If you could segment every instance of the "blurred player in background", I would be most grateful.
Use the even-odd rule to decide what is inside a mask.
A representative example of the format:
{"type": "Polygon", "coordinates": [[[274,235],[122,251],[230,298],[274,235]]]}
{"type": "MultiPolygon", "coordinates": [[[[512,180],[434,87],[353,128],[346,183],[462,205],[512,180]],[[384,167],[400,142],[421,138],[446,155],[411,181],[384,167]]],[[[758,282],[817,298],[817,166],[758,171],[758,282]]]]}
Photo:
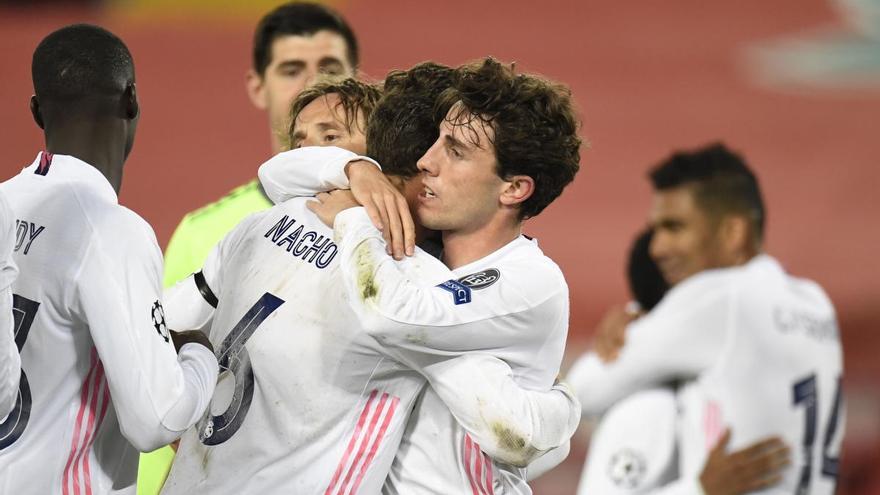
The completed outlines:
{"type": "MultiPolygon", "coordinates": [[[[444,265],[421,250],[398,266],[386,252],[387,246],[367,216],[344,192],[318,196],[323,204],[313,207],[328,225],[335,225],[349,297],[366,327],[385,348],[409,351],[432,347],[450,354],[477,348],[510,364],[517,383],[528,388],[547,390],[558,372],[568,326],[568,289],[558,268],[521,232],[523,220],[537,215],[560,194],[578,170],[580,140],[567,88],[533,76],[518,74],[490,58],[458,69],[453,88],[443,94],[433,122],[428,108],[389,104],[390,114],[401,120],[423,111],[429,125],[439,126],[439,136],[419,161],[417,214],[423,226],[442,231],[444,265]],[[419,267],[415,274],[406,272],[413,264],[419,267]]],[[[461,417],[440,400],[441,392],[451,392],[432,382],[408,428],[384,491],[389,493],[529,493],[526,467],[535,453],[523,431],[508,422],[494,422],[493,445],[484,445],[461,428],[461,417]],[[491,459],[483,454],[500,448],[503,454],[491,459]]],[[[413,145],[396,131],[393,119],[384,126],[386,138],[396,139],[398,148],[413,145]]],[[[383,156],[369,145],[368,153],[385,163],[396,164],[395,155],[383,156]]],[[[367,140],[376,139],[375,118],[368,131],[367,140]]],[[[446,379],[459,375],[455,369],[442,369],[446,379]]],[[[486,406],[481,415],[497,414],[493,407],[486,406]]],[[[267,164],[260,169],[261,180],[266,178],[267,164]]],[[[290,171],[308,170],[304,162],[290,171]]],[[[326,150],[328,158],[337,152],[326,150]]]]}
{"type": "MultiPolygon", "coordinates": [[[[773,475],[785,467],[785,459],[777,450],[786,448],[779,439],[771,439],[730,454],[725,452],[729,438],[728,433],[713,448],[698,480],[678,478],[678,407],[675,383],[637,392],[617,403],[603,415],[601,422],[593,432],[587,459],[578,492],[585,495],[597,493],[612,495],[618,494],[693,495],[740,494],[755,490],[775,480],[773,475]]],[[[649,312],[658,304],[669,288],[649,254],[653,230],[647,228],[636,239],[631,249],[627,270],[629,286],[634,299],[626,309],[613,307],[600,324],[595,345],[597,354],[607,362],[613,361],[623,344],[625,325],[641,314],[649,312]]]]}
{"type": "Polygon", "coordinates": [[[638,390],[677,379],[686,381],[679,391],[680,412],[679,470],[682,479],[698,479],[709,454],[730,427],[730,447],[737,449],[770,435],[779,435],[793,450],[793,465],[783,471],[783,479],[764,493],[830,494],[834,492],[843,426],[843,403],[841,391],[842,355],[835,312],[825,292],[814,282],[789,276],[775,259],[762,253],[765,211],[757,179],[740,157],[720,144],[693,151],[677,153],[650,172],[655,192],[650,221],[655,233],[649,251],[672,288],[651,312],[629,324],[624,345],[614,362],[604,363],[596,354],[588,354],[574,366],[569,376],[579,391],[586,412],[599,413],[638,390]]]}
{"type": "MultiPolygon", "coordinates": [[[[342,17],[330,8],[316,3],[292,2],[278,7],[263,18],[258,25],[254,36],[253,67],[247,73],[247,90],[252,103],[258,108],[267,112],[272,143],[273,155],[283,150],[283,138],[289,126],[290,106],[295,97],[319,74],[351,76],[356,72],[359,62],[357,41],[351,29],[342,17]]],[[[271,205],[261,188],[258,181],[254,179],[216,202],[189,213],[185,216],[172,235],[165,253],[165,286],[169,286],[199,270],[213,246],[247,215],[267,208],[271,205]]]]}
{"type": "Polygon", "coordinates": [[[14,207],[20,238],[13,257],[21,272],[12,285],[22,366],[19,398],[14,411],[0,426],[0,479],[5,493],[105,493],[135,494],[138,451],[149,451],[173,441],[203,415],[217,380],[217,361],[208,341],[198,331],[176,336],[173,344],[164,319],[161,289],[162,256],[151,228],[140,216],[117,203],[124,163],[132,147],[139,115],[133,60],[125,44],[113,34],[96,26],[72,24],[45,37],[33,54],[32,72],[35,94],[31,99],[32,118],[44,131],[47,151],[39,152],[34,162],[0,187],[14,207]]]}
{"type": "MultiPolygon", "coordinates": [[[[310,2],[291,2],[279,6],[262,18],[255,31],[253,45],[253,65],[246,75],[246,91],[254,106],[267,113],[273,154],[280,152],[285,144],[284,136],[289,125],[290,105],[298,94],[320,74],[349,75],[356,73],[359,63],[359,50],[357,40],[351,28],[337,12],[326,6],[310,2]]],[[[166,248],[164,285],[168,287],[199,270],[215,244],[247,215],[271,207],[258,181],[255,179],[235,189],[219,200],[187,214],[175,230],[166,248]]],[[[141,495],[157,494],[170,466],[174,451],[166,448],[143,457],[139,485],[141,495]]]]}
{"type": "MultiPolygon", "coordinates": [[[[366,332],[345,300],[339,252],[331,230],[307,209],[308,198],[298,198],[249,217],[220,242],[200,272],[169,290],[168,316],[171,327],[210,326],[210,336],[220,347],[221,365],[229,369],[212,403],[215,410],[183,440],[164,493],[263,493],[278,491],[301,493],[378,493],[384,482],[413,403],[425,380],[399,363],[420,371],[433,383],[440,383],[444,399],[470,427],[471,434],[492,448],[496,422],[529,435],[523,448],[546,444],[539,430],[550,430],[551,448],[566,440],[576,426],[577,408],[569,395],[553,391],[546,394],[520,391],[510,378],[511,369],[499,360],[480,356],[457,358],[453,355],[435,355],[422,348],[410,352],[387,349],[366,332]],[[562,421],[539,413],[544,408],[529,397],[546,396],[562,421]],[[458,373],[437,373],[441,365],[458,373]],[[500,409],[513,403],[510,414],[500,409]]],[[[303,92],[295,102],[292,139],[296,146],[334,142],[362,152],[365,148],[363,129],[379,91],[361,82],[349,79],[320,84],[303,92]]],[[[430,65],[426,87],[447,88],[452,70],[430,65]]],[[[327,150],[332,154],[358,155],[338,148],[307,148],[282,154],[287,155],[327,150]]],[[[418,176],[414,159],[400,176],[394,166],[388,171],[399,179],[418,176]]],[[[433,102],[436,96],[420,88],[411,88],[409,97],[433,102]]],[[[408,127],[403,120],[392,131],[408,127]]],[[[345,160],[336,175],[344,175],[345,160]]]]}
{"type": "Polygon", "coordinates": [[[0,193],[0,418],[5,418],[10,412],[16,403],[18,392],[20,376],[20,361],[19,350],[15,343],[15,338],[13,311],[13,298],[11,290],[11,285],[16,278],[17,268],[12,258],[13,249],[17,241],[17,232],[14,214],[4,196],[0,193]]]}

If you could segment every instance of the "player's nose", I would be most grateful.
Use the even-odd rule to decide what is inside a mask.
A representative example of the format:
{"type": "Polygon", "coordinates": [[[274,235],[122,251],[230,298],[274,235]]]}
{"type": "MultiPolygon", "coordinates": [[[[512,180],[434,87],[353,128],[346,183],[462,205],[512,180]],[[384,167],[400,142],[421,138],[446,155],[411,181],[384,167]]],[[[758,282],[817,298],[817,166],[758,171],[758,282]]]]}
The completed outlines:
{"type": "Polygon", "coordinates": [[[668,255],[669,242],[668,235],[664,233],[662,229],[655,229],[652,236],[649,246],[649,256],[656,262],[668,255]]]}
{"type": "Polygon", "coordinates": [[[430,175],[436,175],[437,169],[436,165],[437,141],[433,146],[427,150],[423,156],[417,161],[417,167],[420,171],[430,175]]]}

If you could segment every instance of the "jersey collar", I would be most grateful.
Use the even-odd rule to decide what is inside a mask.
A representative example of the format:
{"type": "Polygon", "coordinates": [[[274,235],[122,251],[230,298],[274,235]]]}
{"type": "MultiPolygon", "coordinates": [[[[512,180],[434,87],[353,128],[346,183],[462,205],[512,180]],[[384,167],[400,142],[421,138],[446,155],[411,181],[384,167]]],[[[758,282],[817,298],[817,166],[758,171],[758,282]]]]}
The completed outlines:
{"type": "Polygon", "coordinates": [[[84,183],[104,197],[118,204],[118,196],[107,178],[96,168],[88,163],[70,155],[50,154],[42,150],[37,155],[33,163],[22,171],[23,174],[34,174],[39,171],[41,175],[57,180],[84,183]]]}
{"type": "Polygon", "coordinates": [[[465,275],[482,268],[497,262],[497,260],[505,258],[510,252],[523,247],[537,247],[537,241],[528,238],[521,234],[499,249],[489,254],[484,257],[452,270],[452,273],[456,275],[465,275]]]}

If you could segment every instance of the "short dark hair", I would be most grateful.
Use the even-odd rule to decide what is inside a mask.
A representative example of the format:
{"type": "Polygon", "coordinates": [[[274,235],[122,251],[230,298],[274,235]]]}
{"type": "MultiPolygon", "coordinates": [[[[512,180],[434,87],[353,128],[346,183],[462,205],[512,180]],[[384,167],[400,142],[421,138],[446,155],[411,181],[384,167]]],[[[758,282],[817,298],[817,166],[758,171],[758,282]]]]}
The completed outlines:
{"type": "MultiPolygon", "coordinates": [[[[315,84],[303,90],[292,103],[291,112],[291,121],[287,136],[288,146],[292,145],[294,129],[298,115],[306,106],[318,98],[333,94],[338,94],[344,114],[346,128],[351,132],[354,127],[360,126],[358,119],[359,113],[363,118],[365,123],[368,122],[376,107],[382,93],[378,86],[351,77],[343,78],[329,76],[318,80],[315,84]]],[[[366,134],[366,128],[360,129],[366,134]]]]}
{"type": "Polygon", "coordinates": [[[127,47],[119,37],[101,27],[87,24],[74,24],[57,30],[45,37],[35,49],[32,60],[32,75],[35,94],[39,99],[54,100],[75,100],[97,96],[112,96],[120,94],[124,91],[128,82],[134,82],[134,67],[132,57],[127,47]]]}
{"type": "Polygon", "coordinates": [[[359,65],[359,49],[357,40],[351,28],[342,16],[332,8],[317,3],[307,2],[288,2],[276,8],[263,17],[257,26],[253,41],[253,69],[260,75],[264,74],[272,59],[272,43],[278,38],[284,36],[310,36],[320,31],[325,30],[338,34],[345,40],[347,49],[346,56],[351,67],[356,69],[359,65]]]}
{"type": "Polygon", "coordinates": [[[535,183],[534,193],[520,205],[519,219],[534,217],[559,196],[566,185],[570,183],[579,169],[581,139],[578,134],[578,124],[572,103],[570,90],[566,87],[534,75],[516,73],[513,65],[504,65],[489,57],[480,61],[462,66],[455,70],[453,87],[442,95],[436,108],[438,116],[454,124],[469,126],[477,119],[494,130],[493,143],[498,164],[497,174],[503,179],[522,174],[531,177],[535,183]],[[460,102],[460,111],[447,117],[448,111],[460,102]]]}
{"type": "Polygon", "coordinates": [[[383,89],[384,94],[368,123],[366,139],[367,154],[381,164],[385,173],[407,179],[418,175],[417,161],[422,157],[439,137],[439,122],[434,113],[434,107],[440,94],[452,85],[453,68],[432,62],[422,62],[405,71],[397,70],[391,72],[386,76],[383,89]]]}
{"type": "Polygon", "coordinates": [[[728,149],[724,144],[715,143],[693,151],[678,151],[650,171],[649,176],[655,191],[661,191],[684,186],[692,186],[697,204],[715,218],[732,213],[744,215],[749,219],[758,242],[763,239],[766,212],[757,178],[740,155],[728,149]]]}
{"type": "Polygon", "coordinates": [[[669,285],[665,280],[656,263],[650,255],[650,245],[653,235],[653,229],[647,228],[637,235],[631,247],[627,265],[627,277],[630,290],[635,300],[644,311],[649,311],[657,305],[669,289],[669,285]]]}

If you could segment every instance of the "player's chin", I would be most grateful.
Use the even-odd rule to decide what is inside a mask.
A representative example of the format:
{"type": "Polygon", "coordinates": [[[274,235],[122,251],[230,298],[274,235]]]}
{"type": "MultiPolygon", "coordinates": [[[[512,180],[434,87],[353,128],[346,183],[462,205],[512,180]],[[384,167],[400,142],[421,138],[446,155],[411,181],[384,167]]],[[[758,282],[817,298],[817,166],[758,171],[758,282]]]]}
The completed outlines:
{"type": "Polygon", "coordinates": [[[659,268],[664,280],[671,286],[673,286],[684,280],[687,276],[684,271],[678,268],[673,266],[665,265],[660,264],[659,268]]]}
{"type": "Polygon", "coordinates": [[[431,208],[427,208],[420,205],[415,214],[420,224],[425,228],[431,230],[439,231],[448,229],[448,224],[441,215],[439,215],[437,211],[431,208]]]}

